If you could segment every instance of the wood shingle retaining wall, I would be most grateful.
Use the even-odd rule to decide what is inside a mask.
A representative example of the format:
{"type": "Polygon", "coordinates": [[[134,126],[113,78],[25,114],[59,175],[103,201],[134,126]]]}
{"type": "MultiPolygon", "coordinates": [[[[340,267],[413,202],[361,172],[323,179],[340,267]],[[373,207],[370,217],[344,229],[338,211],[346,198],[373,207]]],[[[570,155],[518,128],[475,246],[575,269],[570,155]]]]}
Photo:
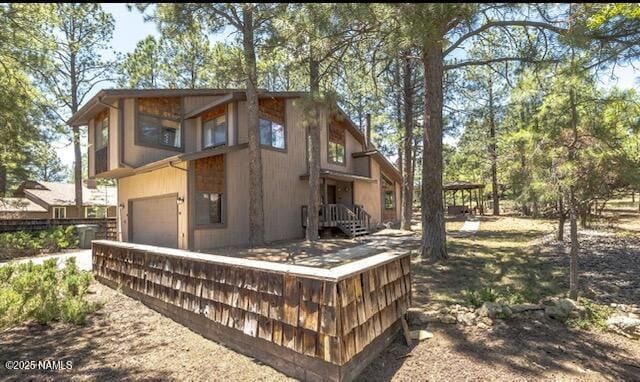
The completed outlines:
{"type": "Polygon", "coordinates": [[[113,287],[121,287],[124,292],[199,333],[238,351],[256,358],[293,377],[308,380],[352,380],[394,338],[400,326],[398,321],[411,304],[410,254],[404,253],[384,253],[330,269],[324,269],[204,254],[158,247],[108,241],[93,241],[93,272],[97,280],[113,287]]]}

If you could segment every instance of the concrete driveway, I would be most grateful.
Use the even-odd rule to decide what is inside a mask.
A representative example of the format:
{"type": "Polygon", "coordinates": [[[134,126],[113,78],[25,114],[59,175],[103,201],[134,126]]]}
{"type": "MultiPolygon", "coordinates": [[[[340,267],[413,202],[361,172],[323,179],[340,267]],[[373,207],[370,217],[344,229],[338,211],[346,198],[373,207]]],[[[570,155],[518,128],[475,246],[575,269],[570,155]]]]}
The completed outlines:
{"type": "MultiPolygon", "coordinates": [[[[20,263],[25,263],[31,261],[35,264],[41,264],[46,260],[52,258],[56,258],[58,261],[58,266],[62,268],[67,259],[71,257],[75,257],[79,269],[87,271],[91,271],[92,266],[91,255],[91,249],[82,249],[80,250],[72,251],[61,253],[56,253],[38,257],[15,260],[15,262],[20,263]]],[[[9,262],[4,262],[0,263],[0,267],[1,266],[9,262]]]]}

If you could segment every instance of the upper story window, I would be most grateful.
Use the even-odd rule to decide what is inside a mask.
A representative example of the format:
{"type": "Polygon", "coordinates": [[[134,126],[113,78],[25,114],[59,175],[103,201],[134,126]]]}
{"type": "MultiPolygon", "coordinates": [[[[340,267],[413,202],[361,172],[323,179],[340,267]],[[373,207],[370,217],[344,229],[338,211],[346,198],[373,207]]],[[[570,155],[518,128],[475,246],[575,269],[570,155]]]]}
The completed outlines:
{"type": "Polygon", "coordinates": [[[384,208],[387,209],[394,209],[395,207],[394,192],[392,191],[385,191],[384,198],[384,208]]]}
{"type": "Polygon", "coordinates": [[[260,143],[263,145],[268,146],[279,149],[285,149],[285,130],[284,126],[276,122],[266,119],[260,118],[260,143]]]}
{"type": "Polygon", "coordinates": [[[384,193],[384,210],[391,210],[395,209],[395,190],[394,183],[383,174],[381,174],[382,186],[384,193]]]}
{"type": "Polygon", "coordinates": [[[345,129],[340,125],[332,121],[328,126],[328,162],[341,165],[344,165],[346,161],[346,152],[345,148],[346,144],[346,140],[345,129]]]}
{"type": "Polygon", "coordinates": [[[106,111],[101,113],[96,116],[95,123],[95,150],[99,150],[108,146],[108,136],[109,118],[109,114],[107,109],[106,111]]]}
{"type": "Polygon", "coordinates": [[[53,218],[56,219],[65,219],[66,217],[66,207],[54,207],[52,208],[53,218]]]}
{"type": "Polygon", "coordinates": [[[181,126],[182,112],[182,100],[178,97],[170,98],[141,98],[137,99],[137,107],[136,144],[154,147],[172,149],[182,149],[182,130],[181,126]]]}
{"type": "Polygon", "coordinates": [[[220,106],[206,113],[202,117],[202,144],[203,148],[213,147],[226,144],[227,142],[227,133],[228,129],[227,118],[227,111],[226,106],[220,106]]]}
{"type": "Polygon", "coordinates": [[[285,101],[281,99],[264,98],[259,100],[259,110],[260,118],[259,122],[260,134],[260,143],[265,146],[285,151],[286,147],[285,109],[285,101]]]}

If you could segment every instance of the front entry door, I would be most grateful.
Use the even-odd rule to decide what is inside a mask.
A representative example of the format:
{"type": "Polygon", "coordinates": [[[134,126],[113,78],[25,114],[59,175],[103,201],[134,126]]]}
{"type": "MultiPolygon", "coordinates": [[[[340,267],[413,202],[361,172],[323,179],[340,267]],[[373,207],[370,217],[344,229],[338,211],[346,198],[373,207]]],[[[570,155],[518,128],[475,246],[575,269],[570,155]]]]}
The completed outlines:
{"type": "Polygon", "coordinates": [[[336,186],[334,185],[328,185],[327,188],[327,199],[328,197],[327,203],[330,204],[336,204],[336,186]]]}

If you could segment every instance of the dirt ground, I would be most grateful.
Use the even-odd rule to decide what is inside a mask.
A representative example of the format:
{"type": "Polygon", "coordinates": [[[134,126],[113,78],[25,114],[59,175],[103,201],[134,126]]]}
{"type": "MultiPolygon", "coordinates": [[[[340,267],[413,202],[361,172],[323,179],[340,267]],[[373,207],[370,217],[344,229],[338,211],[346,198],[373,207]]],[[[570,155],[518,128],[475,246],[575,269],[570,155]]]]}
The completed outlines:
{"type": "Polygon", "coordinates": [[[90,289],[90,300],[104,302],[103,308],[89,318],[85,326],[77,326],[61,323],[46,327],[35,325],[25,325],[6,330],[0,334],[0,359],[3,363],[8,360],[73,360],[73,368],[69,370],[41,373],[30,371],[20,372],[7,370],[0,366],[0,380],[21,381],[29,379],[48,380],[59,380],[63,379],[108,381],[149,379],[154,380],[187,380],[200,381],[223,380],[241,380],[280,381],[287,378],[273,369],[205,338],[140,303],[110,288],[94,282],[90,289]]]}
{"type": "MultiPolygon", "coordinates": [[[[72,370],[46,374],[9,372],[0,365],[0,380],[49,379],[86,379],[109,380],[123,379],[204,380],[286,380],[285,376],[271,368],[208,340],[118,292],[95,282],[91,288],[93,301],[102,301],[105,305],[81,327],[58,323],[50,327],[24,325],[0,332],[0,360],[69,359],[74,362],[72,370]]],[[[363,371],[359,379],[363,381],[464,380],[586,380],[640,380],[640,342],[611,333],[573,329],[552,321],[531,322],[514,319],[488,329],[431,323],[427,328],[435,337],[408,348],[399,338],[363,371]]],[[[567,247],[553,241],[554,221],[511,217],[487,217],[481,218],[480,230],[472,235],[458,233],[461,221],[448,222],[451,260],[444,264],[434,265],[424,264],[414,255],[414,305],[428,309],[454,303],[465,304],[465,290],[485,285],[509,286],[522,294],[522,298],[534,299],[541,295],[561,295],[567,291],[567,247]]],[[[580,271],[583,295],[591,293],[598,302],[638,303],[640,286],[640,215],[621,205],[613,218],[594,229],[581,231],[580,271]]],[[[418,241],[408,241],[409,249],[417,249],[418,241]]]]}

